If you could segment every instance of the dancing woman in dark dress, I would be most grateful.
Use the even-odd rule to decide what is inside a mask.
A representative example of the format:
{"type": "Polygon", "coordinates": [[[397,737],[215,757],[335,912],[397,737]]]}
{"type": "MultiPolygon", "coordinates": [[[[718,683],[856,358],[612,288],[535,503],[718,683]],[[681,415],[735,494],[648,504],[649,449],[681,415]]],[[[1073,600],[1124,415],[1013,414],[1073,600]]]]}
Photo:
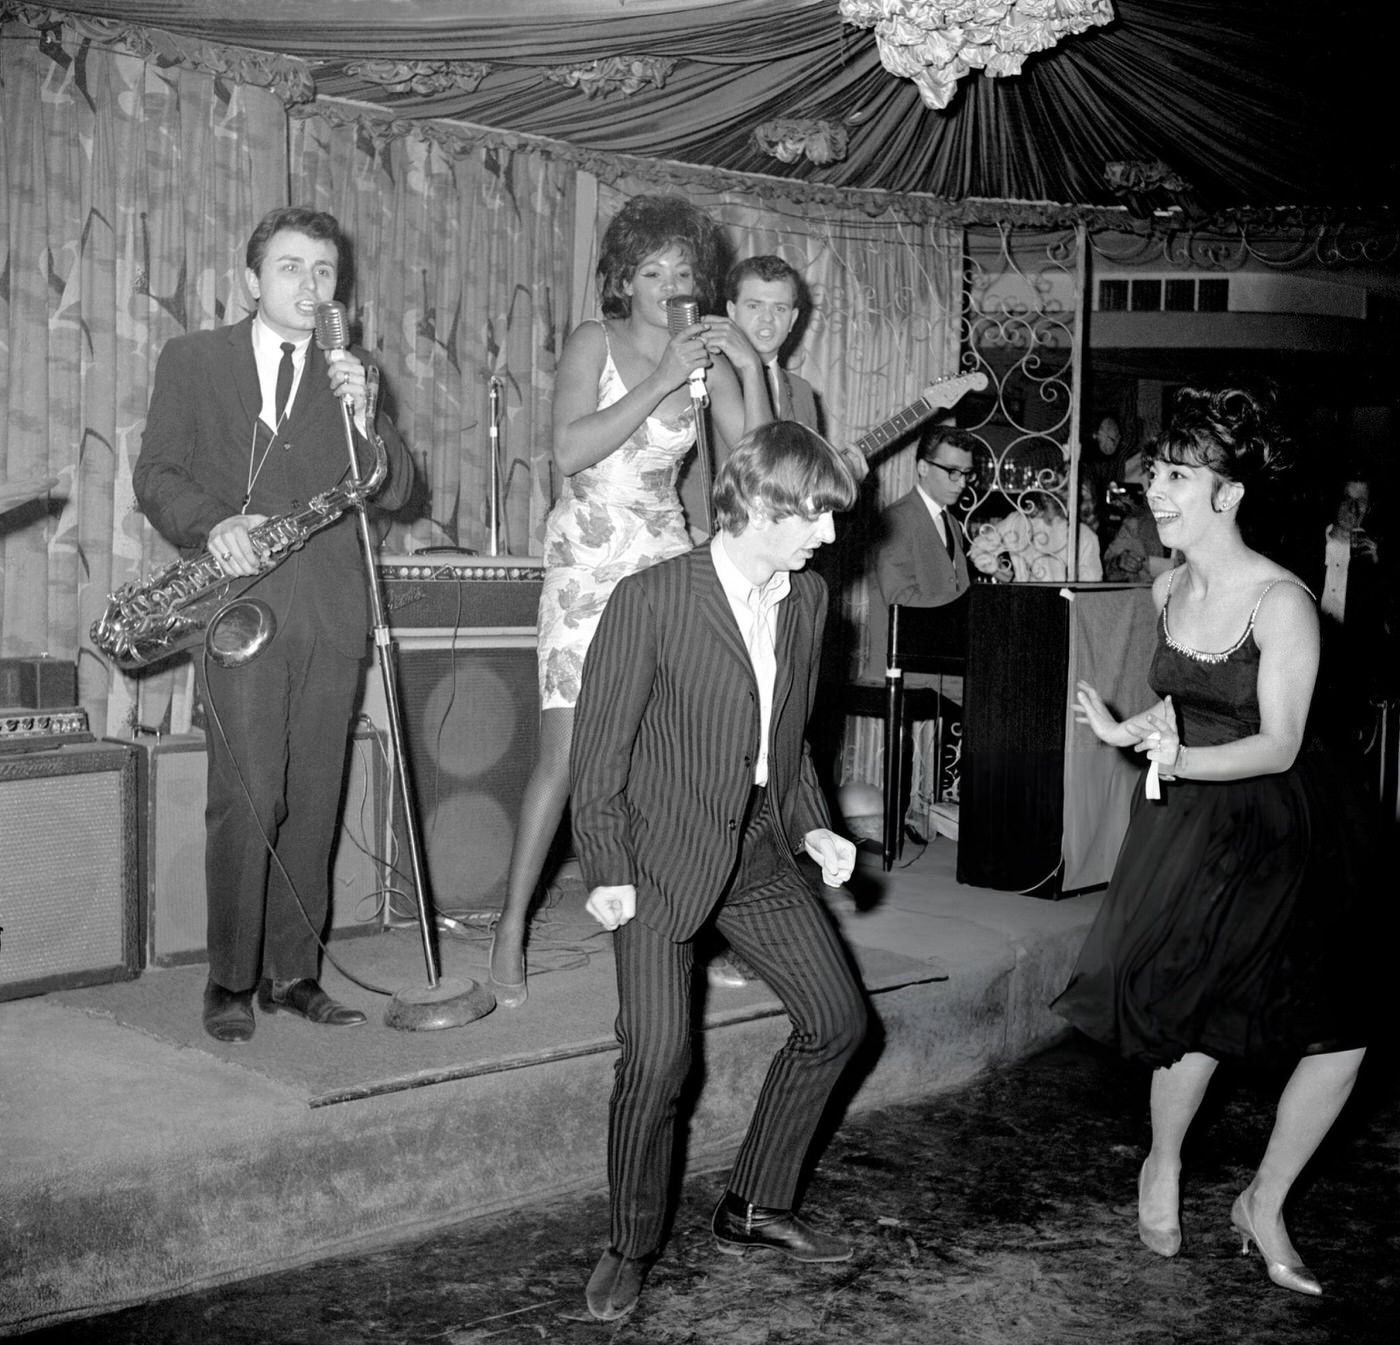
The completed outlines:
{"type": "Polygon", "coordinates": [[[1185,559],[1153,584],[1160,628],[1149,680],[1161,701],[1120,723],[1087,683],[1078,688],[1076,716],[1105,743],[1142,752],[1152,765],[1134,809],[1107,896],[1056,1010],[1088,1035],[1154,1067],[1150,1095],[1152,1147],[1139,1175],[1139,1232],[1144,1244],[1165,1257],[1180,1249],[1179,1190],[1182,1142],[1220,1059],[1297,1063],[1278,1103],[1273,1131],[1257,1172],[1229,1213],[1246,1251],[1257,1245],[1273,1283],[1305,1294],[1322,1293],[1290,1241],[1283,1219],[1284,1200],[1348,1099],[1364,1053],[1364,1018],[1352,912],[1363,872],[1326,758],[1307,747],[1306,726],[1318,663],[1319,629],[1314,599],[1292,574],[1244,543],[1238,521],[1243,503],[1258,505],[1285,464],[1287,442],[1272,423],[1269,405],[1246,391],[1184,389],[1152,463],[1147,497],[1163,541],[1185,559]]]}

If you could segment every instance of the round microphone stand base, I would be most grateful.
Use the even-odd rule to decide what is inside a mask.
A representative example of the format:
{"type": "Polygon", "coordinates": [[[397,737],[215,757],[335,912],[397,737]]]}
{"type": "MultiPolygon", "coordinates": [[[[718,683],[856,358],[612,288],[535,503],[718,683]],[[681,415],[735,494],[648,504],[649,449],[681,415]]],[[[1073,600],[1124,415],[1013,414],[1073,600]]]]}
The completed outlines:
{"type": "Polygon", "coordinates": [[[469,979],[440,981],[433,987],[426,986],[396,992],[385,1011],[384,1022],[391,1028],[409,1031],[431,1031],[463,1026],[488,1014],[496,1007],[495,998],[489,988],[469,979]]]}

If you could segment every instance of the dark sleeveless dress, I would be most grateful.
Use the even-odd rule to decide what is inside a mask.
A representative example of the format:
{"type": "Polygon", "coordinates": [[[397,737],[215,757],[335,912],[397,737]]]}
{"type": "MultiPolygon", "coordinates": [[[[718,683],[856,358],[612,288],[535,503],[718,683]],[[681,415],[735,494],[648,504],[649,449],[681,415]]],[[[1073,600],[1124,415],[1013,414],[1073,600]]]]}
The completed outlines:
{"type": "MultiPolygon", "coordinates": [[[[1364,964],[1357,909],[1369,875],[1361,813],[1325,754],[1310,744],[1288,771],[1225,782],[1163,781],[1160,802],[1138,792],[1107,894],[1065,991],[1050,1006],[1087,1035],[1151,1066],[1169,1065],[1188,1052],[1252,1062],[1285,1063],[1308,1053],[1363,1046],[1371,1015],[1365,998],[1375,983],[1364,964]]],[[[1171,641],[1167,597],[1149,677],[1154,693],[1174,698],[1182,743],[1189,748],[1226,743],[1258,732],[1260,721],[1256,687],[1260,655],[1253,637],[1254,613],[1241,640],[1227,653],[1201,655],[1171,641]]]]}

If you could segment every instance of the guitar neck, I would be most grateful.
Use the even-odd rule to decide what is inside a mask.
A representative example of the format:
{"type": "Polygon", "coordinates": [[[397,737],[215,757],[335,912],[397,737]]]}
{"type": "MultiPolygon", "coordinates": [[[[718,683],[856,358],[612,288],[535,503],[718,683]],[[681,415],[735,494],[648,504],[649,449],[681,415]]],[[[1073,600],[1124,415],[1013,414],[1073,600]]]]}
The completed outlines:
{"type": "Polygon", "coordinates": [[[864,456],[868,456],[902,436],[933,414],[935,407],[926,397],[921,397],[856,440],[855,448],[864,456]]]}

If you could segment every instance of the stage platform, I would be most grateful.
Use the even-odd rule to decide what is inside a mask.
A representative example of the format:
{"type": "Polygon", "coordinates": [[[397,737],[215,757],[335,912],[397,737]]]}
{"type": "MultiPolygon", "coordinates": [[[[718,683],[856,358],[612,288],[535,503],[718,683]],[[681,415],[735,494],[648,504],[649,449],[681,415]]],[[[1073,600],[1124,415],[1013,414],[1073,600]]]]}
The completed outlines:
{"type": "MultiPolygon", "coordinates": [[[[324,1029],[282,1015],[260,1019],[252,1043],[220,1047],[199,1026],[204,965],[149,969],[136,980],[0,1004],[0,1335],[367,1248],[571,1191],[604,1189],[606,1114],[616,1048],[612,1030],[616,1000],[610,939],[586,917],[578,874],[564,870],[534,928],[528,1005],[442,1032],[403,1032],[383,1024],[388,992],[427,986],[426,964],[415,926],[336,937],[322,980],[333,995],[368,1012],[371,1022],[355,1029],[324,1029]]],[[[878,1028],[844,1105],[855,1111],[928,1095],[1040,1050],[1066,1033],[1045,1004],[1061,987],[1101,897],[1094,892],[1055,902],[957,884],[955,842],[940,837],[887,875],[864,849],[848,894],[830,904],[870,993],[878,1028]]],[[[734,1151],[786,1021],[765,985],[705,991],[687,1155],[691,1171],[720,1167],[734,1151]]],[[[486,979],[489,929],[466,922],[440,938],[444,980],[486,979]]]]}

